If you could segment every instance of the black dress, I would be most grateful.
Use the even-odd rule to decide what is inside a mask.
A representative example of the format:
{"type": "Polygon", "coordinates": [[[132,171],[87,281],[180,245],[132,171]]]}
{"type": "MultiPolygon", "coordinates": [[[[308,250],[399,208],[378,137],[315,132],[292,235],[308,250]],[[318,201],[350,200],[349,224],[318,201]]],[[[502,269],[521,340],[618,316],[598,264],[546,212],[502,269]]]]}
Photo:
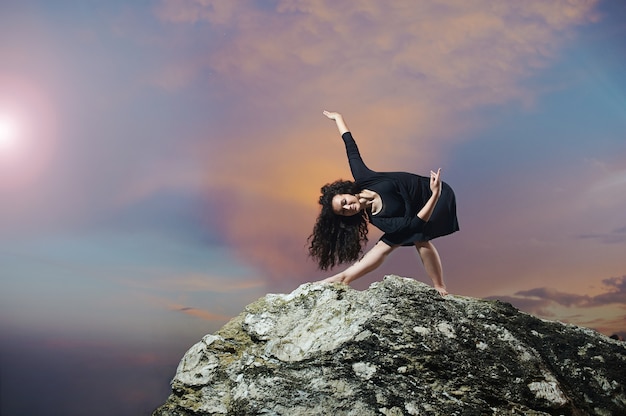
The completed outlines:
{"type": "Polygon", "coordinates": [[[441,195],[428,222],[416,216],[432,194],[430,187],[430,178],[406,172],[376,172],[371,170],[364,164],[356,144],[350,132],[346,132],[341,136],[344,141],[351,170],[353,177],[360,189],[367,189],[375,192],[382,198],[382,210],[375,215],[368,213],[368,218],[371,223],[385,233],[380,239],[390,246],[402,245],[407,246],[412,245],[416,242],[423,242],[458,231],[459,227],[456,212],[456,204],[454,192],[450,186],[443,181],[441,195]]]}

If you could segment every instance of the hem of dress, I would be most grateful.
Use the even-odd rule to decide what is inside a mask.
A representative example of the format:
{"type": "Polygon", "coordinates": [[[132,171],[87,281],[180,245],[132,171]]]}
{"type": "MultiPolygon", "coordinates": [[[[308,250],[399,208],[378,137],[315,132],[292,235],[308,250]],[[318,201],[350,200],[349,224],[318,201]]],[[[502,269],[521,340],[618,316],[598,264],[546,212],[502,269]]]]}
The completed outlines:
{"type": "Polygon", "coordinates": [[[398,243],[394,243],[387,239],[383,236],[378,240],[383,242],[390,246],[411,246],[418,242],[425,242],[430,241],[437,238],[446,236],[454,233],[460,230],[458,229],[448,232],[443,234],[439,234],[435,236],[424,236],[421,238],[412,239],[409,241],[406,240],[402,242],[398,243]]]}

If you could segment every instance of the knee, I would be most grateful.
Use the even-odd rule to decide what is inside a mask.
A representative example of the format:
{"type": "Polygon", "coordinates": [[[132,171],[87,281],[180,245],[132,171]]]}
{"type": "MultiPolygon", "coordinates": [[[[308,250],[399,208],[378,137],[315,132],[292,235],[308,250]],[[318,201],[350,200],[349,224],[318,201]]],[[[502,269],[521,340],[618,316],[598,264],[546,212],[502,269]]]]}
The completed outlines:
{"type": "Polygon", "coordinates": [[[414,243],[416,248],[419,250],[419,249],[426,248],[432,248],[434,247],[430,241],[419,241],[414,243]]]}

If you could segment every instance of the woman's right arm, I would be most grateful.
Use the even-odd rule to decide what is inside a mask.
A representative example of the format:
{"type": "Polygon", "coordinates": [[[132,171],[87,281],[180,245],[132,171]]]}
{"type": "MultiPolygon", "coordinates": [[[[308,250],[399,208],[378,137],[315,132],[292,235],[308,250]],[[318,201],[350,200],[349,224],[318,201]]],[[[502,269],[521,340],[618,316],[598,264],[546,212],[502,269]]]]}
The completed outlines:
{"type": "Polygon", "coordinates": [[[335,121],[340,134],[341,135],[349,131],[349,130],[341,114],[336,112],[331,112],[324,110],[323,114],[330,119],[335,121]]]}

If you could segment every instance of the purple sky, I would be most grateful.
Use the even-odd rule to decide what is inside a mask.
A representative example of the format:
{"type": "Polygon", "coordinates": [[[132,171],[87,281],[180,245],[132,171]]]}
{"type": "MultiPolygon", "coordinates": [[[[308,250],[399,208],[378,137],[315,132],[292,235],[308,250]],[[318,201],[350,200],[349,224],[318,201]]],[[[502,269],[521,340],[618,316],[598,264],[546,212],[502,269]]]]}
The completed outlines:
{"type": "MultiPolygon", "coordinates": [[[[290,292],[300,284],[325,277],[306,256],[306,241],[316,216],[319,187],[325,183],[350,176],[343,145],[332,123],[321,114],[324,109],[343,112],[368,166],[378,171],[403,170],[421,174],[442,166],[443,177],[456,191],[461,232],[437,241],[449,291],[458,295],[506,300],[529,313],[593,328],[608,335],[626,331],[626,3],[619,1],[362,1],[356,2],[276,0],[256,1],[171,0],[140,1],[2,0],[0,8],[0,415],[39,415],[58,408],[59,415],[106,414],[147,414],[167,398],[168,384],[184,351],[206,334],[214,332],[249,303],[269,292],[290,292]],[[37,403],[22,394],[27,383],[38,396],[37,403]]],[[[382,267],[354,284],[360,290],[389,273],[429,282],[413,249],[396,250],[382,267]]],[[[369,240],[374,243],[381,234],[372,229],[369,240]]]]}

